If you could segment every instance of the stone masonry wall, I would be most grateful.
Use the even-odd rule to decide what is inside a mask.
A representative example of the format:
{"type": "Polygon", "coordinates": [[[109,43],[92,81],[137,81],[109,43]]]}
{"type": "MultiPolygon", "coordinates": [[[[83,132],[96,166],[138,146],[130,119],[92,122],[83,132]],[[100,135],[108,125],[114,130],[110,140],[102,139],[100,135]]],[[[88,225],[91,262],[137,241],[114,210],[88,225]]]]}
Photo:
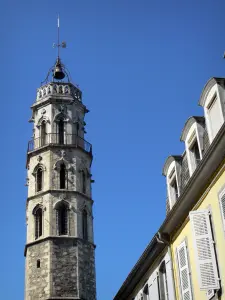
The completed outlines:
{"type": "Polygon", "coordinates": [[[88,243],[86,243],[82,241],[78,241],[78,257],[79,275],[80,297],[81,299],[90,300],[96,300],[96,285],[95,266],[95,259],[94,246],[88,243]]]}
{"type": "Polygon", "coordinates": [[[77,267],[77,250],[76,241],[72,239],[62,238],[51,241],[51,250],[50,254],[51,258],[51,283],[50,281],[51,289],[51,297],[77,297],[78,295],[77,276],[78,272],[77,267]]]}
{"type": "Polygon", "coordinates": [[[47,300],[49,293],[49,242],[47,241],[28,247],[26,257],[26,295],[25,300],[47,300]],[[40,268],[37,268],[37,260],[40,260],[40,268]]]}

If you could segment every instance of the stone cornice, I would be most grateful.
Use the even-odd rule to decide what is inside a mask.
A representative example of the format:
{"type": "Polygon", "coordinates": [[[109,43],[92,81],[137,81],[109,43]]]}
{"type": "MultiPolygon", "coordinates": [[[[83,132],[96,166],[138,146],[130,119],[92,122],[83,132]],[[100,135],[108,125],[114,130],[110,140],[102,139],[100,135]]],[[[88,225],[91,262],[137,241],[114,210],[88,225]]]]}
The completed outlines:
{"type": "Polygon", "coordinates": [[[62,239],[77,241],[75,242],[80,242],[84,244],[88,244],[89,245],[95,249],[96,247],[96,245],[88,241],[84,241],[83,239],[77,237],[69,236],[49,236],[47,237],[38,239],[30,243],[25,244],[24,255],[26,258],[26,253],[28,248],[34,245],[39,244],[43,242],[55,240],[64,240],[62,239]]]}
{"type": "Polygon", "coordinates": [[[91,202],[92,205],[94,202],[94,200],[88,196],[84,194],[79,192],[79,191],[68,190],[56,189],[48,189],[48,190],[40,192],[39,192],[36,194],[27,198],[27,202],[33,199],[41,197],[47,194],[53,194],[53,195],[57,193],[57,194],[60,193],[65,195],[68,194],[72,194],[80,196],[84,198],[86,199],[84,200],[91,202]]]}
{"type": "Polygon", "coordinates": [[[54,148],[67,149],[67,148],[72,149],[78,149],[89,156],[90,158],[91,156],[91,163],[89,164],[92,164],[93,156],[92,152],[88,152],[81,148],[82,147],[78,147],[75,145],[71,145],[65,144],[67,145],[53,144],[48,144],[40,148],[35,149],[29,152],[27,152],[27,156],[26,167],[27,168],[28,163],[30,156],[34,155],[38,155],[38,154],[46,151],[47,150],[54,148]]]}
{"type": "Polygon", "coordinates": [[[81,102],[77,100],[74,100],[72,97],[66,96],[63,97],[59,95],[55,96],[57,95],[53,96],[48,96],[42,100],[38,102],[35,102],[31,107],[32,110],[35,110],[43,106],[45,106],[49,104],[53,104],[62,103],[72,104],[74,103],[78,106],[79,106],[83,109],[84,113],[90,112],[89,111],[85,105],[81,102]]]}

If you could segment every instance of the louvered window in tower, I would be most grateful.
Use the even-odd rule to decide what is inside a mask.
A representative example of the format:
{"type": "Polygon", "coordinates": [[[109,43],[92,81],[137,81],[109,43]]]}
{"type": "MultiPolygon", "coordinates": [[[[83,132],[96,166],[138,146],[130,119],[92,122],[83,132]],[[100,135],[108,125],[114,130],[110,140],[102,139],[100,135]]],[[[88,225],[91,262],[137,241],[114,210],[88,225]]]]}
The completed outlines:
{"type": "Polygon", "coordinates": [[[57,228],[58,234],[59,235],[67,235],[68,233],[68,206],[63,203],[61,203],[58,207],[56,211],[57,228]]]}
{"type": "Polygon", "coordinates": [[[42,220],[43,222],[42,215],[42,209],[43,208],[39,207],[34,214],[35,220],[35,239],[36,239],[42,236],[42,220]]]}
{"type": "Polygon", "coordinates": [[[60,173],[59,171],[60,175],[59,173],[60,177],[60,189],[65,189],[66,187],[66,175],[67,171],[66,173],[66,168],[64,163],[62,163],[60,167],[60,173]]]}
{"type": "Polygon", "coordinates": [[[38,168],[36,174],[36,191],[38,192],[42,190],[43,188],[43,172],[42,168],[38,168]]]}
{"type": "Polygon", "coordinates": [[[208,210],[200,210],[198,211],[193,211],[189,213],[190,218],[193,235],[194,245],[195,249],[196,263],[198,271],[199,285],[201,290],[220,289],[219,281],[217,264],[212,231],[211,226],[210,214],[208,210]]]}
{"type": "Polygon", "coordinates": [[[84,170],[82,170],[81,173],[82,189],[82,193],[84,193],[85,195],[86,191],[86,176],[84,170]]]}
{"type": "Polygon", "coordinates": [[[64,144],[64,122],[61,118],[58,123],[58,132],[59,140],[59,144],[64,144]]]}
{"type": "Polygon", "coordinates": [[[184,240],[177,248],[177,252],[178,264],[180,283],[180,291],[181,289],[182,300],[192,300],[191,282],[190,277],[189,263],[188,259],[186,243],[184,240]]]}
{"type": "Polygon", "coordinates": [[[225,232],[225,194],[224,191],[222,195],[220,195],[219,199],[220,203],[221,213],[223,225],[224,230],[225,232]]]}
{"type": "Polygon", "coordinates": [[[87,213],[86,208],[84,211],[83,209],[82,218],[82,224],[83,238],[84,240],[88,240],[88,226],[87,213]]]}
{"type": "Polygon", "coordinates": [[[42,146],[46,145],[47,140],[46,127],[46,123],[44,122],[43,121],[40,127],[40,146],[42,146]]]}

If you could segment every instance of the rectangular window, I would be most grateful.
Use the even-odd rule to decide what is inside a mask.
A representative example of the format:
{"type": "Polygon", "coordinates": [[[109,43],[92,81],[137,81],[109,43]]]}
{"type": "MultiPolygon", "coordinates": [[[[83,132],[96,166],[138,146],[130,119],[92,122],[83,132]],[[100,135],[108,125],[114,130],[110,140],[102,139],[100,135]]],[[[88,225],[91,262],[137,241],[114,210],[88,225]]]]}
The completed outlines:
{"type": "Polygon", "coordinates": [[[159,286],[160,300],[168,300],[168,288],[167,279],[166,266],[165,261],[163,261],[160,266],[159,271],[159,286]]]}
{"type": "Polygon", "coordinates": [[[213,139],[219,130],[223,122],[223,120],[221,114],[221,109],[219,101],[220,100],[216,97],[214,97],[212,101],[210,103],[207,108],[208,110],[209,119],[211,132],[212,136],[213,139]]]}
{"type": "Polygon", "coordinates": [[[159,296],[158,283],[158,275],[156,275],[153,279],[152,283],[149,287],[149,297],[150,299],[159,300],[159,296]]]}
{"type": "Polygon", "coordinates": [[[200,289],[205,290],[218,289],[220,288],[216,258],[212,231],[211,227],[210,216],[210,212],[207,210],[201,210],[197,211],[193,211],[189,213],[193,235],[195,251],[196,261],[198,272],[199,283],[200,289]]]}
{"type": "Polygon", "coordinates": [[[173,201],[176,202],[176,201],[178,197],[178,189],[176,177],[175,176],[173,180],[170,184],[171,190],[171,196],[173,201]]]}
{"type": "Polygon", "coordinates": [[[179,271],[180,284],[180,288],[181,292],[182,300],[192,300],[191,282],[190,277],[189,263],[188,259],[186,242],[184,240],[177,248],[178,267],[179,271]]]}
{"type": "Polygon", "coordinates": [[[191,161],[193,168],[194,171],[195,169],[199,163],[201,159],[200,158],[200,153],[198,144],[197,140],[197,138],[191,146],[190,149],[191,158],[192,162],[191,161]]]}
{"type": "Polygon", "coordinates": [[[225,190],[222,195],[219,196],[219,198],[221,213],[222,219],[224,231],[225,231],[225,190]]]}

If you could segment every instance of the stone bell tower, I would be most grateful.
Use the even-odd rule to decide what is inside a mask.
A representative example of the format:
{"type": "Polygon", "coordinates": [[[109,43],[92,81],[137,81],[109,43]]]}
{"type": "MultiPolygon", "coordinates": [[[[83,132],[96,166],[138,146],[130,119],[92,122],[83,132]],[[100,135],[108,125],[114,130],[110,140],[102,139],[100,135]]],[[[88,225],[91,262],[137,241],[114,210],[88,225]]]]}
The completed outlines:
{"type": "MultiPolygon", "coordinates": [[[[93,234],[93,224],[91,184],[93,181],[91,177],[92,151],[92,145],[84,139],[85,125],[84,117],[88,110],[82,102],[82,94],[79,88],[70,82],[67,72],[58,55],[56,64],[51,68],[46,80],[37,91],[37,97],[32,107],[32,116],[30,122],[33,122],[33,139],[28,143],[27,162],[27,175],[28,195],[26,207],[27,233],[27,239],[25,249],[26,264],[25,295],[25,300],[64,300],[69,299],[96,300],[95,263],[95,248],[93,234]]],[[[58,44],[58,48],[66,43],[58,44]]]]}

